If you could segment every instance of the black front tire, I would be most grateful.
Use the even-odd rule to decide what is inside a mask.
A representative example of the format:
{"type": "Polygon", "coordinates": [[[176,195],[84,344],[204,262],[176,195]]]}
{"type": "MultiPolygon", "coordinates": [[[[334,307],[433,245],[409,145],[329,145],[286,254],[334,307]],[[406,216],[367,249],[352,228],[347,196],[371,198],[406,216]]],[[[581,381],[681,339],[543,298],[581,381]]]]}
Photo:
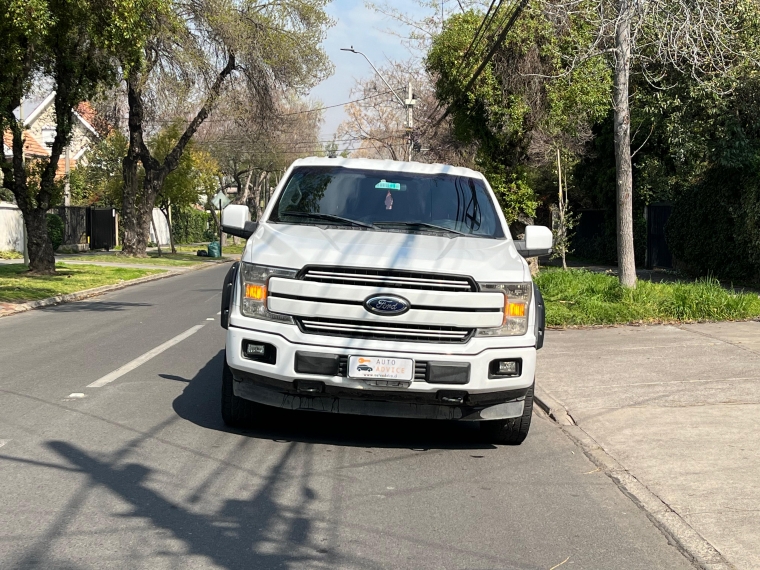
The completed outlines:
{"type": "Polygon", "coordinates": [[[265,406],[234,395],[233,383],[234,381],[232,372],[225,359],[222,375],[221,406],[221,412],[224,423],[229,427],[239,428],[251,426],[262,420],[266,414],[265,406]]]}
{"type": "Polygon", "coordinates": [[[520,445],[527,437],[530,427],[532,415],[534,387],[533,384],[526,393],[523,413],[520,417],[501,420],[482,421],[480,424],[481,431],[488,441],[492,443],[504,445],[520,445]]]}

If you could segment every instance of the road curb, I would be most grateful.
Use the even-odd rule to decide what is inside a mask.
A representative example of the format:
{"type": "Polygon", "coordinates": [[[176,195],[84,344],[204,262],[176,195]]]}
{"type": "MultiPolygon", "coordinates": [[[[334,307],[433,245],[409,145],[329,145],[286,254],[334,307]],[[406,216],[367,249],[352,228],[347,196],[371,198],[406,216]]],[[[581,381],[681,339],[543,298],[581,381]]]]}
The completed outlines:
{"type": "Polygon", "coordinates": [[[573,442],[580,447],[588,458],[617,485],[619,489],[637,505],[666,537],[670,543],[674,545],[688,558],[700,568],[704,570],[737,570],[728,560],[668,505],[642,483],[611,455],[580,426],[576,424],[563,405],[536,384],[534,391],[534,402],[553,419],[573,442]]]}
{"type": "MultiPolygon", "coordinates": [[[[197,266],[193,266],[181,271],[166,269],[164,273],[150,275],[132,280],[71,293],[23,303],[6,305],[14,305],[11,309],[0,308],[0,318],[14,315],[36,309],[82,300],[114,291],[126,288],[131,286],[185,274],[233,261],[233,259],[215,262],[205,262],[197,266]]],[[[164,269],[157,265],[156,269],[164,269]]]]}
{"type": "Polygon", "coordinates": [[[563,426],[573,426],[577,425],[576,423],[565,407],[538,384],[536,383],[534,389],[534,403],[539,407],[553,420],[557,423],[563,426]]]}

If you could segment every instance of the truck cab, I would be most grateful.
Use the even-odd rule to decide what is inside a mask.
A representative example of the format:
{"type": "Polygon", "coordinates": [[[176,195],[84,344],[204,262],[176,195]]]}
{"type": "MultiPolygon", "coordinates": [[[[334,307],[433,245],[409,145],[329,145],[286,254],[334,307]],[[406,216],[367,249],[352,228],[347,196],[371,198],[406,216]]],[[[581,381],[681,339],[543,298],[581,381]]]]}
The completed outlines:
{"type": "Polygon", "coordinates": [[[222,417],[228,425],[238,427],[263,419],[270,407],[317,412],[480,422],[485,437],[496,443],[519,444],[526,438],[531,420],[536,354],[543,344],[544,320],[543,303],[524,257],[549,253],[553,238],[548,228],[529,226],[522,241],[513,241],[501,209],[485,177],[476,171],[446,165],[362,159],[311,158],[296,160],[285,174],[258,222],[251,222],[247,206],[228,206],[223,213],[223,231],[248,239],[241,261],[230,269],[224,283],[221,325],[227,329],[225,362],[222,377],[222,417]]]}

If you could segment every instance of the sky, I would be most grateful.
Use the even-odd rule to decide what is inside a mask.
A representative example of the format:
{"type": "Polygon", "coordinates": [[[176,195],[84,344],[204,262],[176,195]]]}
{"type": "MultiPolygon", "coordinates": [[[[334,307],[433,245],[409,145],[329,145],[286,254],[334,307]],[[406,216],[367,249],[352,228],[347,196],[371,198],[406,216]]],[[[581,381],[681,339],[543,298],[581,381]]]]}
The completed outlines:
{"type": "MultiPolygon", "coordinates": [[[[351,101],[350,92],[356,79],[369,77],[374,74],[373,69],[361,55],[340,51],[341,48],[353,46],[357,50],[364,52],[377,68],[392,60],[405,60],[410,58],[411,54],[407,47],[403,46],[400,38],[386,32],[390,28],[397,29],[401,34],[409,32],[403,26],[366,6],[363,0],[334,0],[327,6],[327,11],[336,22],[335,26],[328,30],[323,47],[335,67],[333,75],[313,89],[310,94],[310,99],[319,100],[325,107],[351,101]]],[[[346,117],[342,106],[325,111],[321,134],[321,139],[325,141],[331,140],[339,125],[346,117]]],[[[400,9],[414,16],[422,16],[429,13],[410,0],[389,0],[387,5],[400,9]]]]}

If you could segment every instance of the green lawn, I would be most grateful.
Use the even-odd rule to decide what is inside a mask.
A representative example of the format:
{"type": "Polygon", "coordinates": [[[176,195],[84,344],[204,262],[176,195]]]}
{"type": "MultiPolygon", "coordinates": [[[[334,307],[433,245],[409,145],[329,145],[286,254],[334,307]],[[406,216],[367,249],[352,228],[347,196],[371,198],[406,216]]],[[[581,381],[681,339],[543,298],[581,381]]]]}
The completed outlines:
{"type": "Polygon", "coordinates": [[[623,324],[744,320],[760,317],[760,296],[755,293],[740,293],[724,288],[716,279],[705,279],[695,282],[659,283],[639,281],[635,290],[622,289],[616,276],[579,270],[543,269],[535,280],[545,300],[547,325],[554,327],[623,324]]]}
{"type": "MultiPolygon", "coordinates": [[[[231,239],[229,239],[227,244],[223,248],[223,255],[241,255],[245,247],[245,241],[238,245],[233,244],[231,239]]],[[[176,245],[175,248],[178,253],[195,253],[198,249],[207,250],[208,244],[184,245],[176,245]]]]}
{"type": "Polygon", "coordinates": [[[2,250],[0,253],[0,259],[8,260],[13,259],[23,259],[23,254],[19,252],[11,250],[2,250]]]}
{"type": "Polygon", "coordinates": [[[56,265],[56,274],[51,276],[30,276],[26,266],[19,264],[0,265],[0,302],[16,303],[41,299],[135,279],[148,275],[165,272],[163,270],[137,269],[88,265],[66,265],[61,263],[56,265]]]}
{"type": "Polygon", "coordinates": [[[174,254],[163,252],[161,257],[158,256],[158,252],[150,251],[145,258],[126,256],[120,253],[99,254],[87,253],[77,255],[70,258],[73,261],[87,261],[146,265],[169,266],[191,266],[201,263],[213,261],[215,258],[207,258],[188,253],[180,253],[174,254]]]}

